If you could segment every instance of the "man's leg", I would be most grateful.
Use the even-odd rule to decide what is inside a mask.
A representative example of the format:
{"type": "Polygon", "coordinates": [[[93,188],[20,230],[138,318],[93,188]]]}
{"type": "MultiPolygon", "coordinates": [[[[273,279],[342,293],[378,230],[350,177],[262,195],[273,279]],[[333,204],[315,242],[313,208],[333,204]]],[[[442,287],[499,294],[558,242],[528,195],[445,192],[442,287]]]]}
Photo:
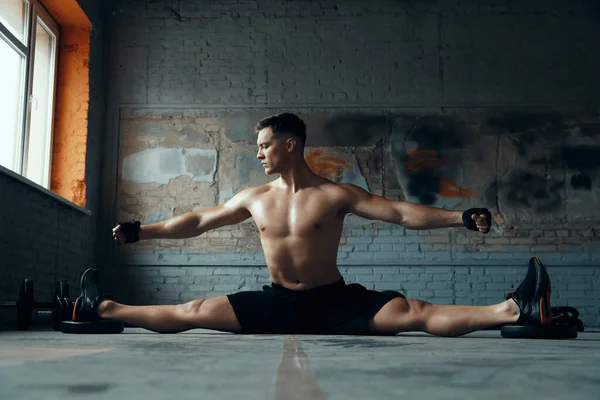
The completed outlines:
{"type": "Polygon", "coordinates": [[[519,317],[520,311],[518,305],[511,299],[498,304],[485,306],[438,305],[415,299],[396,298],[384,305],[369,323],[369,330],[374,333],[393,334],[410,331],[421,331],[440,336],[460,336],[474,331],[493,327],[503,324],[516,322],[519,317]]]}
{"type": "Polygon", "coordinates": [[[240,332],[241,328],[228,297],[222,296],[206,299],[197,299],[184,304],[176,305],[152,306],[132,306],[120,304],[108,299],[99,284],[99,271],[93,268],[88,268],[82,275],[80,283],[81,289],[81,295],[76,299],[73,310],[72,321],[95,321],[100,318],[117,320],[135,326],[162,333],[174,333],[196,328],[202,328],[233,332],[240,332]]]}
{"type": "Polygon", "coordinates": [[[199,299],[178,305],[134,306],[120,304],[110,300],[104,300],[99,304],[97,312],[101,318],[118,320],[131,325],[162,333],[174,333],[196,328],[210,329],[229,332],[240,332],[241,328],[229,300],[225,295],[207,299],[199,299]]]}
{"type": "Polygon", "coordinates": [[[477,330],[495,327],[499,325],[511,323],[538,324],[549,324],[552,318],[550,305],[551,285],[549,276],[538,258],[531,260],[525,278],[515,291],[510,294],[512,298],[498,304],[483,306],[438,305],[415,299],[396,298],[385,304],[369,322],[369,330],[374,333],[383,333],[392,334],[408,331],[421,331],[440,336],[460,336],[477,330]]]}

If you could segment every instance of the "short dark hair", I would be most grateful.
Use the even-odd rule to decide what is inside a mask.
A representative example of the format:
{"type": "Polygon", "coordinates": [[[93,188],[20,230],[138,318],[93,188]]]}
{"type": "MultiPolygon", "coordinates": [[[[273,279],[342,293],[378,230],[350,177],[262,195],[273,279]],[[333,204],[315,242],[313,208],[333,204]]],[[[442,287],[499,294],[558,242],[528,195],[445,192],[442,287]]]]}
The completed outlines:
{"type": "Polygon", "coordinates": [[[296,136],[304,146],[306,142],[306,126],[303,120],[295,114],[289,113],[282,113],[274,115],[262,119],[256,124],[254,129],[256,134],[263,129],[270,127],[275,135],[283,134],[287,133],[296,136]]]}

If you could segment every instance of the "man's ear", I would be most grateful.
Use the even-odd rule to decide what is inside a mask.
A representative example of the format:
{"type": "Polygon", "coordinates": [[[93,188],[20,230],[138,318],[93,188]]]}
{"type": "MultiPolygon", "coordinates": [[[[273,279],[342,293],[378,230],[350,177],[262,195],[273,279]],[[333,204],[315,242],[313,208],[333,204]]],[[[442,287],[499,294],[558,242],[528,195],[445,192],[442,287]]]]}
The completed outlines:
{"type": "Polygon", "coordinates": [[[297,147],[297,143],[295,139],[293,138],[288,138],[286,141],[286,149],[288,152],[292,152],[297,147]]]}

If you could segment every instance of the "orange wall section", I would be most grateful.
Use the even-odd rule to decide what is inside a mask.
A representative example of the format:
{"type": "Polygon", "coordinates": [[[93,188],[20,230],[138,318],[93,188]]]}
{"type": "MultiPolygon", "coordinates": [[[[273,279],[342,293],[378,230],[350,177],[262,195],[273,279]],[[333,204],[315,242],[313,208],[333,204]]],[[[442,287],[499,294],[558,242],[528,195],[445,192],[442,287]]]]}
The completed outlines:
{"type": "Polygon", "coordinates": [[[67,27],[62,29],[59,50],[58,78],[56,94],[55,124],[53,146],[53,157],[51,179],[51,190],[63,197],[85,208],[86,198],[86,185],[85,178],[87,137],[88,129],[89,83],[89,66],[90,32],[88,28],[67,27]]]}
{"type": "Polygon", "coordinates": [[[54,128],[51,179],[51,185],[50,190],[82,207],[86,206],[86,183],[85,179],[88,126],[89,88],[89,62],[91,23],[83,11],[79,6],[76,0],[43,0],[44,6],[60,26],[60,30],[54,128]]]}

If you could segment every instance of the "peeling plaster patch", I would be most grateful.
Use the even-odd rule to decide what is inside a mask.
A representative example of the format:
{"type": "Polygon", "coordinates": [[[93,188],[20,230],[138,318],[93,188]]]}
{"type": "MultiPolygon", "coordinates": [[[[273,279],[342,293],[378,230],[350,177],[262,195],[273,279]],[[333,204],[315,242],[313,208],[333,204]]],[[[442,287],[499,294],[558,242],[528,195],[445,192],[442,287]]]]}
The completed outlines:
{"type": "Polygon", "coordinates": [[[226,188],[228,189],[221,190],[220,193],[219,200],[219,204],[221,204],[227,201],[233,197],[234,195],[234,193],[232,189],[230,188],[226,188]]]}
{"type": "Polygon", "coordinates": [[[231,140],[236,141],[247,141],[252,143],[253,135],[253,127],[247,117],[233,119],[230,123],[230,135],[231,140]]]}
{"type": "Polygon", "coordinates": [[[214,171],[215,163],[213,158],[203,155],[188,155],[185,160],[186,167],[187,171],[192,173],[194,177],[200,177],[208,175],[212,175],[214,171]]]}
{"type": "Polygon", "coordinates": [[[227,138],[233,142],[245,142],[251,144],[255,143],[256,139],[254,136],[253,127],[256,122],[253,122],[251,115],[247,113],[233,113],[227,116],[223,119],[224,127],[225,125],[224,133],[227,138]]]}
{"type": "Polygon", "coordinates": [[[124,158],[123,163],[122,179],[139,183],[159,183],[166,184],[171,179],[181,176],[190,176],[193,180],[205,182],[213,182],[217,164],[217,153],[216,149],[192,149],[170,148],[153,148],[132,154],[124,158]]]}
{"type": "Polygon", "coordinates": [[[148,224],[154,223],[161,222],[169,218],[170,218],[170,216],[168,212],[163,209],[162,209],[157,212],[148,214],[146,217],[146,221],[144,221],[148,224]]]}
{"type": "Polygon", "coordinates": [[[348,183],[353,184],[362,188],[370,192],[368,185],[364,176],[359,173],[356,169],[352,170],[345,170],[342,176],[342,183],[348,183]]]}
{"type": "Polygon", "coordinates": [[[182,129],[181,133],[183,136],[179,140],[186,140],[191,141],[196,143],[207,144],[211,141],[210,140],[206,133],[199,132],[188,126],[187,126],[182,129]]]}
{"type": "Polygon", "coordinates": [[[238,175],[240,183],[243,185],[249,185],[252,171],[259,174],[264,174],[264,169],[254,155],[250,155],[241,153],[236,155],[236,166],[240,167],[238,171],[239,175],[238,175]]]}
{"type": "Polygon", "coordinates": [[[237,153],[239,154],[235,154],[235,163],[232,169],[237,175],[237,179],[230,183],[224,176],[220,184],[220,188],[223,185],[232,185],[224,189],[222,187],[219,197],[219,202],[221,203],[228,200],[241,190],[249,186],[262,184],[262,182],[253,182],[252,177],[258,175],[264,175],[264,170],[260,163],[253,154],[237,153]]]}
{"type": "Polygon", "coordinates": [[[138,123],[137,129],[139,133],[148,134],[160,134],[163,129],[163,127],[159,124],[158,124],[154,121],[142,121],[138,123]]]}

